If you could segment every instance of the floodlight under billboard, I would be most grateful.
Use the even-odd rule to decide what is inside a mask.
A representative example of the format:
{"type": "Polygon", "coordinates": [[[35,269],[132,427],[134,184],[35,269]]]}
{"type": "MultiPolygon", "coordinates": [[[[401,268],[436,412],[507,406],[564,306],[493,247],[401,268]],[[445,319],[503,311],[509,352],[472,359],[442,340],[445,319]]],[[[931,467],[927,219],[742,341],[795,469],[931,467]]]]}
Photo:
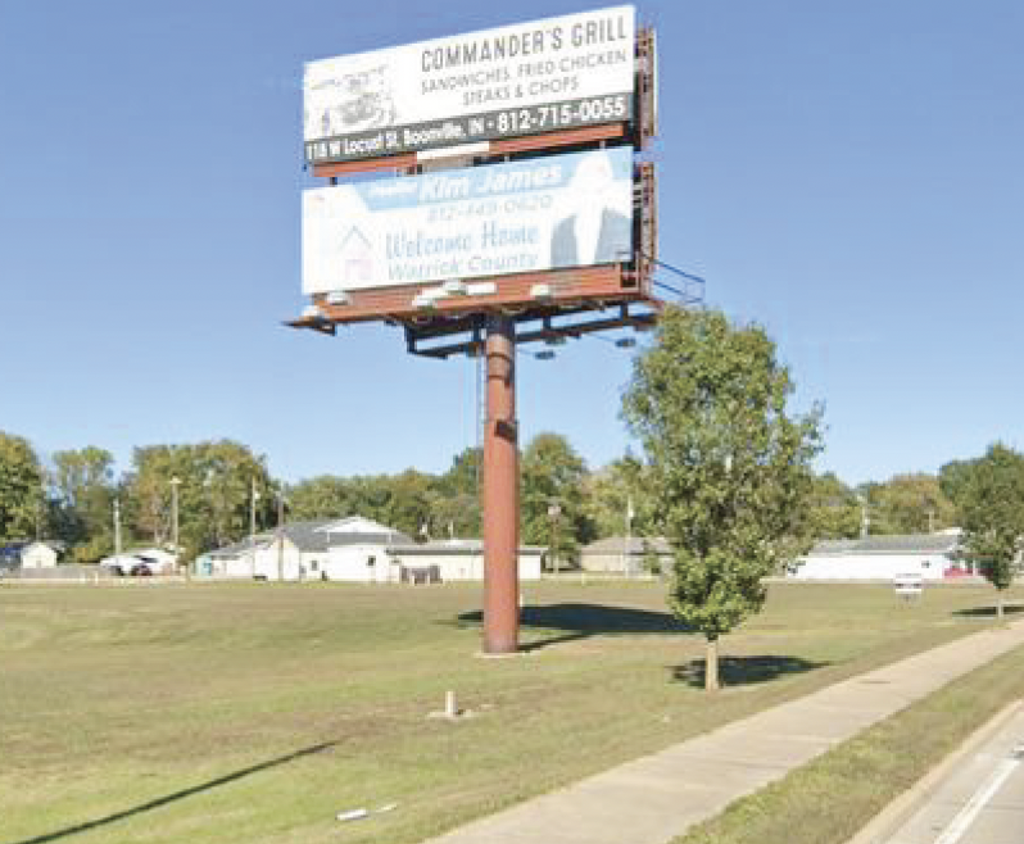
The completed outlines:
{"type": "Polygon", "coordinates": [[[386,178],[306,190],[303,195],[303,292],[307,295],[500,276],[627,262],[633,259],[633,162],[631,149],[620,147],[412,176],[386,178]]]}
{"type": "Polygon", "coordinates": [[[607,123],[628,123],[633,120],[635,84],[635,11],[633,6],[620,6],[307,63],[304,82],[304,131],[306,159],[313,164],[379,158],[485,141],[554,132],[607,123]]]}

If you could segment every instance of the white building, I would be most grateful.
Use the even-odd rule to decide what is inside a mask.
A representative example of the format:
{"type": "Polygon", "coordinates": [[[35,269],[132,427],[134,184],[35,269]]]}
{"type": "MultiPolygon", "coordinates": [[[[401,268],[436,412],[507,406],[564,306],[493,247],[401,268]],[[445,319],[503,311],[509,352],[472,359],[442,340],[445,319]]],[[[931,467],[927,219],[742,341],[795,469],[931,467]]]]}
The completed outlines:
{"type": "Polygon", "coordinates": [[[194,564],[197,576],[277,580],[322,579],[326,570],[331,540],[330,527],[336,522],[324,521],[291,522],[278,530],[261,533],[234,544],[200,556],[194,564]]]}
{"type": "Polygon", "coordinates": [[[640,537],[630,537],[627,542],[626,537],[618,536],[597,540],[580,549],[580,566],[585,572],[626,575],[636,575],[646,573],[670,572],[672,568],[673,552],[666,539],[659,537],[648,538],[640,537]]]}
{"type": "Polygon", "coordinates": [[[63,548],[63,543],[44,541],[35,541],[28,544],[21,549],[21,569],[34,569],[53,568],[58,565],[59,556],[63,548]]]}
{"type": "MultiPolygon", "coordinates": [[[[481,540],[451,540],[418,544],[404,533],[359,516],[329,521],[296,522],[201,556],[196,562],[197,576],[276,580],[324,580],[372,583],[443,582],[458,580],[483,580],[483,554],[481,540]]],[[[521,547],[519,558],[520,579],[539,579],[544,548],[521,547]]]]}
{"type": "MultiPolygon", "coordinates": [[[[394,546],[388,552],[392,567],[397,567],[401,580],[422,580],[448,582],[452,581],[483,580],[483,541],[478,539],[449,539],[449,540],[394,546]]],[[[541,576],[542,557],[547,549],[537,546],[520,546],[518,557],[519,580],[539,580],[541,576]]]]}
{"type": "Polygon", "coordinates": [[[891,581],[898,575],[919,575],[924,581],[936,581],[962,572],[963,564],[958,562],[956,555],[959,544],[959,530],[933,534],[875,536],[846,540],[829,540],[818,542],[807,555],[797,560],[798,567],[792,577],[801,580],[880,580],[891,581]]]}

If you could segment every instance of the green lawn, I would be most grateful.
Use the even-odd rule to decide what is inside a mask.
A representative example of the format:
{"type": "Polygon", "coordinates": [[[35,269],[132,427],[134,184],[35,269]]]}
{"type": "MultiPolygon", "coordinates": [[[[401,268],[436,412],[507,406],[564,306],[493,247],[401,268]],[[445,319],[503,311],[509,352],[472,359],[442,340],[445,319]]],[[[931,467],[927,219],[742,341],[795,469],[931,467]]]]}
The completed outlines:
{"type": "Polygon", "coordinates": [[[886,586],[774,585],[766,612],[723,641],[725,690],[710,700],[699,688],[700,638],[678,630],[664,609],[664,586],[646,582],[578,584],[527,584],[523,656],[491,660],[478,657],[480,586],[204,585],[2,586],[0,596],[0,844],[31,842],[302,842],[414,842],[508,803],[543,791],[863,670],[979,628],[992,620],[979,609],[990,606],[994,592],[983,586],[930,587],[919,604],[902,606],[886,586]],[[454,723],[428,718],[452,688],[474,715],[454,723]],[[395,810],[348,824],[334,820],[339,811],[396,803],[395,810]]]}

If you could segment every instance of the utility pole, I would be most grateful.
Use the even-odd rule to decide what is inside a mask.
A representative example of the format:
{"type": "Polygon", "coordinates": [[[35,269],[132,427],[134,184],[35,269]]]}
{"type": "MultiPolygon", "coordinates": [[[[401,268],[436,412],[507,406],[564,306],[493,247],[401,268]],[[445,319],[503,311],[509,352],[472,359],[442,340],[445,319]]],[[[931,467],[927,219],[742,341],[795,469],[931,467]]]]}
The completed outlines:
{"type": "Polygon", "coordinates": [[[277,522],[278,544],[278,578],[279,582],[284,582],[284,532],[283,528],[284,520],[284,500],[279,490],[277,496],[277,522]]]}
{"type": "Polygon", "coordinates": [[[114,530],[115,556],[120,558],[122,547],[121,538],[120,507],[119,498],[114,498],[114,530]]]}
{"type": "Polygon", "coordinates": [[[624,562],[623,567],[627,576],[631,576],[632,570],[631,537],[631,523],[634,516],[633,505],[631,496],[627,495],[627,503],[625,523],[626,526],[625,539],[624,562]]]}
{"type": "Polygon", "coordinates": [[[251,577],[255,580],[256,572],[255,534],[256,530],[256,503],[259,497],[259,494],[256,487],[256,478],[253,477],[251,483],[250,522],[250,561],[251,577]]]}
{"type": "MultiPolygon", "coordinates": [[[[178,490],[182,480],[178,476],[173,476],[170,481],[172,496],[172,532],[175,560],[179,570],[181,567],[181,552],[179,538],[179,511],[178,490]]],[[[190,580],[190,575],[187,565],[185,569],[186,580],[190,580]]]]}
{"type": "Polygon", "coordinates": [[[558,544],[558,520],[561,514],[561,506],[557,503],[551,503],[548,508],[548,514],[551,520],[551,549],[552,559],[556,576],[560,573],[560,557],[557,546],[558,544]]]}

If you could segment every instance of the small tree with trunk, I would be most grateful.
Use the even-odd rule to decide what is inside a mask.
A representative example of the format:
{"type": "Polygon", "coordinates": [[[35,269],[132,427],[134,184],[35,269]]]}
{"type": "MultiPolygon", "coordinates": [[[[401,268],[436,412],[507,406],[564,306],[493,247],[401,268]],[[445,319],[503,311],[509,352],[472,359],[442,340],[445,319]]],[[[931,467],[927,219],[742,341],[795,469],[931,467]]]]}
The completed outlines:
{"type": "Polygon", "coordinates": [[[1003,617],[1004,591],[1009,588],[1022,567],[1021,556],[1024,549],[1024,456],[998,443],[989,448],[985,456],[971,464],[961,491],[959,504],[964,532],[962,542],[964,551],[978,566],[981,573],[997,589],[997,616],[1003,617]]]}
{"type": "Polygon", "coordinates": [[[734,328],[721,313],[667,308],[661,320],[654,345],[635,361],[632,379],[624,397],[623,413],[630,428],[643,444],[658,522],[673,548],[675,558],[669,604],[680,620],[704,633],[707,643],[705,688],[718,688],[718,639],[762,607],[766,596],[764,577],[782,572],[807,545],[807,503],[812,487],[811,459],[821,450],[820,407],[801,417],[787,413],[786,403],[793,389],[787,368],[777,361],[775,346],[760,327],[734,328]]]}

